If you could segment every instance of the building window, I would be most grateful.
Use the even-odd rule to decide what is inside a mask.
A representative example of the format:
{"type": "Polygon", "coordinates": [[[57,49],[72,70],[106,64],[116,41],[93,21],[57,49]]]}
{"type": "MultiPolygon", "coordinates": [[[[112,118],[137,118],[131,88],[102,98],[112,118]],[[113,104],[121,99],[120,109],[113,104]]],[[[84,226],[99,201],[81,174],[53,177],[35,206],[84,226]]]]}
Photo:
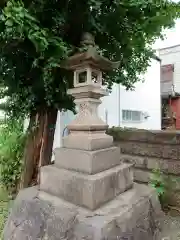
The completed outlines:
{"type": "Polygon", "coordinates": [[[124,110],[122,110],[122,117],[123,121],[139,122],[142,121],[142,112],[140,111],[124,110]]]}
{"type": "Polygon", "coordinates": [[[167,65],[162,65],[161,68],[161,82],[173,82],[174,66],[173,64],[169,64],[167,65]]]}
{"type": "Polygon", "coordinates": [[[161,94],[165,96],[166,95],[171,95],[172,93],[172,89],[174,74],[174,66],[173,64],[170,64],[166,65],[162,65],[161,68],[161,94]]]}

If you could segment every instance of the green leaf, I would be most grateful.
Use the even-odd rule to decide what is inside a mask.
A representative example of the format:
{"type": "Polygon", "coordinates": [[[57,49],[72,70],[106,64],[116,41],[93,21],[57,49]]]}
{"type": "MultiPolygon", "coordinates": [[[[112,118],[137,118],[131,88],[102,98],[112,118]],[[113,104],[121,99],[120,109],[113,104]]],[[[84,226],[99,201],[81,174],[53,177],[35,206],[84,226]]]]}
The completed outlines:
{"type": "Polygon", "coordinates": [[[9,27],[13,26],[13,21],[11,20],[7,20],[5,23],[5,25],[9,27]]]}
{"type": "Polygon", "coordinates": [[[163,187],[158,187],[160,188],[157,188],[158,195],[162,195],[166,192],[165,191],[163,187]]]}

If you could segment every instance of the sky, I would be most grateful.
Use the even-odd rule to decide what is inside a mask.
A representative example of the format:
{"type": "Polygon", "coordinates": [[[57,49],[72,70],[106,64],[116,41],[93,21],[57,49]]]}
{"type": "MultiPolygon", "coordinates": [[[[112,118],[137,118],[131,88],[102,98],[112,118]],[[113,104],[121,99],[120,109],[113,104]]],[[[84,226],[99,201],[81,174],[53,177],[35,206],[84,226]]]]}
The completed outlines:
{"type": "MultiPolygon", "coordinates": [[[[180,19],[178,20],[177,20],[174,28],[170,30],[165,30],[164,32],[166,35],[166,39],[162,41],[163,40],[157,40],[153,47],[155,49],[170,47],[171,46],[180,44],[180,19]]],[[[177,2],[180,0],[175,0],[172,2],[177,2]]]]}
{"type": "Polygon", "coordinates": [[[161,41],[163,40],[157,40],[153,47],[155,49],[163,48],[168,47],[175,45],[176,45],[180,44],[180,20],[179,18],[176,22],[175,27],[169,30],[165,30],[164,32],[166,35],[166,36],[165,40],[161,41]]]}

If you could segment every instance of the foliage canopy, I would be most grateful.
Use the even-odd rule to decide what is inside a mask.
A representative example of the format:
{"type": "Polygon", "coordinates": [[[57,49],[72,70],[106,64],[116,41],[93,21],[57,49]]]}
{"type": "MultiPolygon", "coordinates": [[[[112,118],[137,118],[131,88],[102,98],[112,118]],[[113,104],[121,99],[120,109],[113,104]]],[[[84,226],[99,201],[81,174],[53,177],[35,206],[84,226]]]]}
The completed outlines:
{"type": "Polygon", "coordinates": [[[171,28],[174,24],[174,20],[179,17],[180,9],[180,3],[175,3],[165,0],[78,0],[22,0],[9,0],[1,2],[0,25],[0,84],[2,87],[0,93],[1,97],[8,96],[8,101],[9,111],[14,114],[24,113],[25,114],[47,108],[66,109],[72,109],[73,106],[71,97],[67,96],[66,89],[72,86],[72,74],[60,68],[62,60],[78,50],[81,37],[83,32],[90,32],[94,34],[98,46],[102,53],[107,57],[114,60],[120,60],[121,64],[119,69],[111,73],[105,79],[105,83],[111,86],[113,82],[121,83],[130,89],[135,82],[139,81],[139,74],[146,71],[149,61],[153,53],[152,44],[157,38],[162,37],[162,30],[165,28],[171,28]]]}

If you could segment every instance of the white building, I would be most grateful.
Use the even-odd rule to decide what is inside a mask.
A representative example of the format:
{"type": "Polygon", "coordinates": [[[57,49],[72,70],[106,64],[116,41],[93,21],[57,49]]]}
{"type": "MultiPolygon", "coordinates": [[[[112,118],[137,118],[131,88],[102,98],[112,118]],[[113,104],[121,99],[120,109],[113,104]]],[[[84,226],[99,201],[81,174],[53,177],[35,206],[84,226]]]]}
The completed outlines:
{"type": "MultiPolygon", "coordinates": [[[[140,82],[135,85],[135,91],[126,91],[125,88],[117,84],[113,86],[112,91],[109,96],[103,98],[102,103],[99,108],[99,114],[101,117],[110,127],[115,126],[135,128],[141,129],[160,130],[161,128],[161,107],[160,84],[160,59],[152,59],[151,64],[146,73],[143,77],[144,82],[140,82]]],[[[62,112],[58,114],[54,142],[54,148],[61,146],[61,140],[63,135],[66,134],[64,130],[69,122],[75,117],[72,112],[68,111],[66,112],[62,112]]]]}
{"type": "Polygon", "coordinates": [[[169,47],[160,49],[159,50],[159,55],[161,59],[162,72],[161,87],[161,92],[163,96],[170,94],[171,94],[172,90],[172,85],[173,87],[175,92],[180,93],[180,45],[177,45],[169,47]]]}
{"type": "MultiPolygon", "coordinates": [[[[159,49],[159,53],[161,60],[161,88],[162,106],[166,109],[170,109],[173,113],[174,116],[176,116],[176,120],[175,125],[176,129],[180,130],[180,45],[176,45],[170,47],[159,49]]],[[[164,110],[162,114],[164,118],[165,120],[166,118],[166,113],[164,110]]]]}
{"type": "Polygon", "coordinates": [[[157,130],[161,129],[161,109],[160,86],[160,62],[154,59],[153,59],[150,66],[147,71],[144,77],[144,82],[139,82],[135,84],[135,89],[132,91],[127,91],[123,86],[119,85],[114,85],[112,92],[108,97],[104,97],[102,104],[99,109],[100,115],[104,120],[106,119],[110,127],[115,126],[135,128],[142,129],[146,129],[157,130]],[[106,110],[106,118],[104,113],[106,110]]]}

